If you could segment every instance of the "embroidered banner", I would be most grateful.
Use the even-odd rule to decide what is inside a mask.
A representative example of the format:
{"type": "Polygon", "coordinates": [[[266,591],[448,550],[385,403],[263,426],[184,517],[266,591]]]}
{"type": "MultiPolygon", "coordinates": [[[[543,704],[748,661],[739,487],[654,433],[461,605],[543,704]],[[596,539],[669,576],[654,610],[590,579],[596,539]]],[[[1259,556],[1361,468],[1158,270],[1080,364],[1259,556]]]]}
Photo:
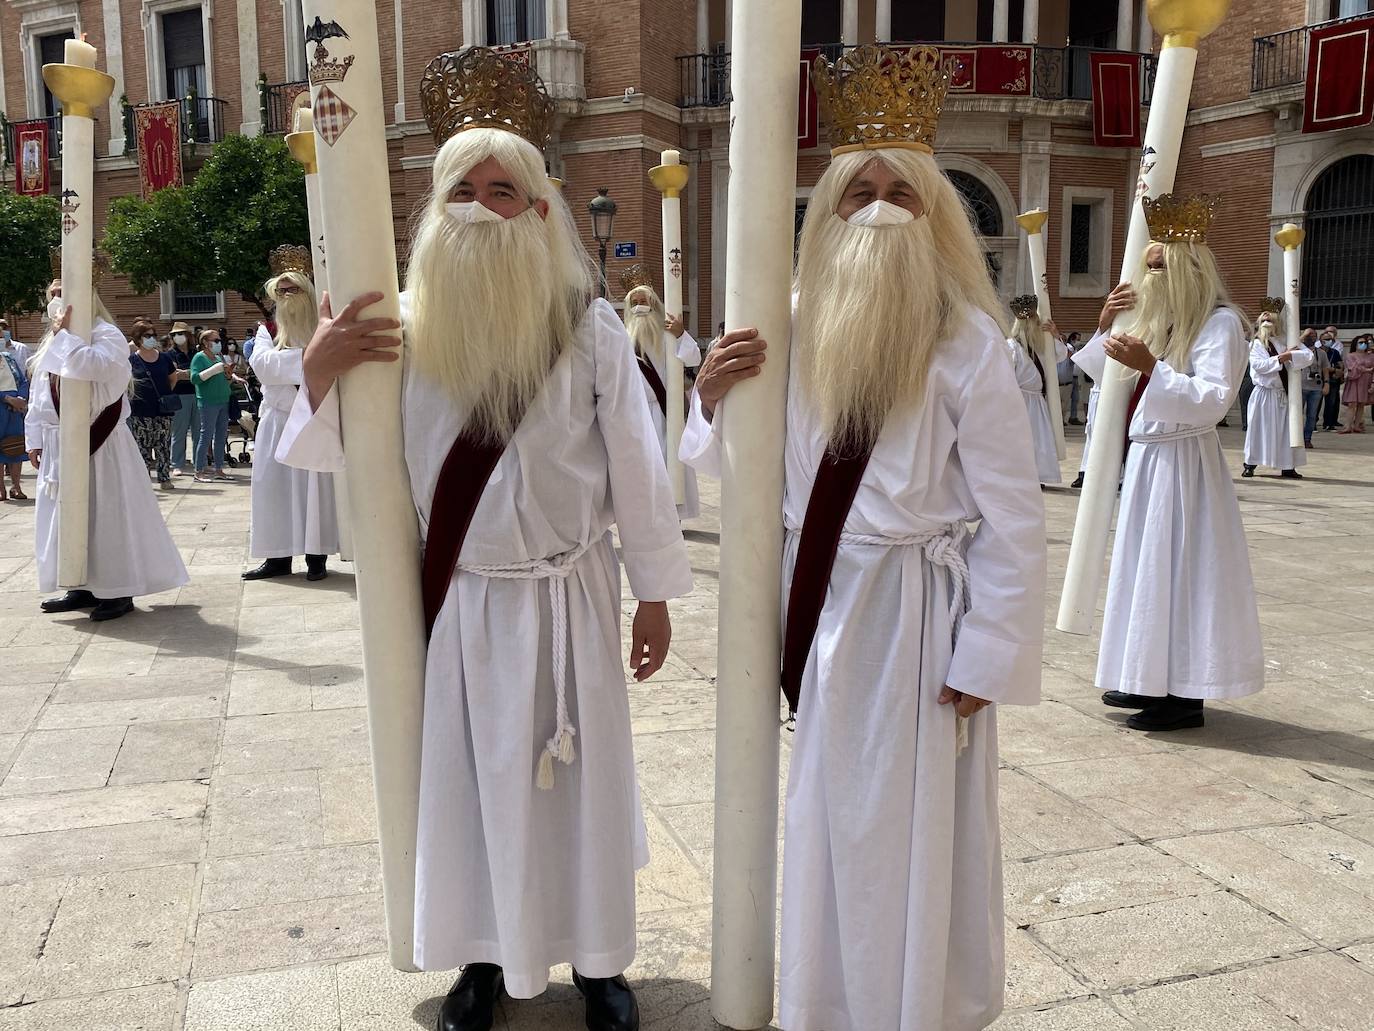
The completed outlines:
{"type": "Polygon", "coordinates": [[[1140,59],[1137,55],[1106,52],[1094,52],[1089,55],[1092,89],[1094,144],[1100,147],[1140,147],[1142,140],[1141,109],[1141,74],[1140,59]]]}
{"type": "Polygon", "coordinates": [[[50,169],[49,162],[51,125],[46,119],[13,123],[17,169],[16,189],[19,194],[33,196],[47,195],[50,191],[50,169]]]}
{"type": "Polygon", "coordinates": [[[180,143],[182,107],[179,101],[137,107],[134,112],[135,135],[139,164],[141,191],[144,199],[161,189],[183,184],[183,172],[180,143]]]}
{"type": "Polygon", "coordinates": [[[819,143],[819,121],[818,102],[812,75],[816,61],[822,51],[817,48],[803,48],[800,58],[798,93],[799,100],[798,113],[798,148],[802,150],[816,147],[819,143]]]}
{"type": "Polygon", "coordinates": [[[1365,126],[1374,121],[1374,48],[1374,18],[1364,18],[1310,30],[1302,133],[1313,133],[1365,126]]]}
{"type": "Polygon", "coordinates": [[[1032,51],[1029,47],[986,46],[978,48],[977,62],[974,77],[976,93],[983,95],[1028,96],[1031,91],[1031,73],[1032,51]]]}

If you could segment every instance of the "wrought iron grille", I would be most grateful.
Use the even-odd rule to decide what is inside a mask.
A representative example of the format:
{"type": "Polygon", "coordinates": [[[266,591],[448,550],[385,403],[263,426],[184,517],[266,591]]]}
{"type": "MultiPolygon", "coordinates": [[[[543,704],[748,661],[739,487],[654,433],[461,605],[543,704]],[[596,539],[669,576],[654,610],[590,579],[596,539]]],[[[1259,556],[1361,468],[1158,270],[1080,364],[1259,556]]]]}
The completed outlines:
{"type": "Polygon", "coordinates": [[[679,106],[683,108],[714,107],[727,105],[731,102],[730,89],[730,55],[726,53],[690,54],[677,58],[680,78],[680,93],[679,106]]]}
{"type": "Polygon", "coordinates": [[[285,83],[271,84],[263,83],[260,88],[265,134],[283,134],[292,132],[294,128],[292,121],[295,102],[300,93],[310,87],[307,81],[294,81],[285,83]]]}
{"type": "Polygon", "coordinates": [[[1311,26],[1306,26],[1255,38],[1253,42],[1252,75],[1252,92],[1301,84],[1305,81],[1307,62],[1307,48],[1311,30],[1369,17],[1369,14],[1357,14],[1311,26]]]}
{"type": "Polygon", "coordinates": [[[1374,215],[1374,155],[1354,155],[1331,165],[1317,180],[1308,193],[1304,226],[1307,235],[1303,252],[1303,293],[1301,313],[1304,326],[1334,325],[1343,328],[1365,328],[1374,326],[1374,215]]]}

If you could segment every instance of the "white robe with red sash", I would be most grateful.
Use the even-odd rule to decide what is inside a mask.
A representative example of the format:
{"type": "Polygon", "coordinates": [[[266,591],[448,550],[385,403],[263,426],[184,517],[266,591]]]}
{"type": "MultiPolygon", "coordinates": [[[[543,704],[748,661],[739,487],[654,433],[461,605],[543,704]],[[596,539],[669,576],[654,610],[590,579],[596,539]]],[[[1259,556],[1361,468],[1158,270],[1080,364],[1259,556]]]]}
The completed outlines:
{"type": "MultiPolygon", "coordinates": [[[[1249,400],[1243,462],[1248,465],[1270,467],[1281,471],[1294,469],[1307,463],[1305,447],[1292,447],[1290,443],[1288,397],[1281,373],[1282,365],[1264,342],[1256,338],[1250,345],[1249,362],[1254,387],[1249,400]]],[[[1292,376],[1309,367],[1316,357],[1308,348],[1299,348],[1288,366],[1288,375],[1292,376]]],[[[1275,351],[1287,350],[1286,344],[1274,343],[1275,351]]]]}
{"type": "MultiPolygon", "coordinates": [[[[689,467],[684,469],[684,503],[677,506],[680,519],[695,519],[699,514],[700,506],[695,471],[689,467]]],[[[650,384],[645,377],[644,391],[652,422],[660,441],[663,455],[666,462],[667,448],[666,417],[650,384]]],[[[702,362],[700,349],[693,337],[685,331],[675,342],[677,358],[687,367],[697,367],[702,362]]],[[[666,388],[668,381],[666,362],[666,345],[674,339],[665,331],[663,335],[664,346],[647,356],[666,388]]]]}
{"type": "MultiPolygon", "coordinates": [[[[957,755],[955,713],[936,701],[944,684],[1005,705],[1039,702],[1046,577],[1046,524],[1021,392],[1005,354],[1006,341],[992,320],[979,312],[934,351],[923,403],[892,414],[878,441],[848,516],[804,675],[786,799],[780,982],[780,1024],[788,1031],[981,1031],[1002,1011],[1004,987],[1003,906],[997,796],[997,719],[995,705],[970,720],[968,748],[957,755]],[[951,526],[970,573],[971,604],[954,643],[950,574],[911,539],[936,532],[938,547],[951,526]],[[972,520],[980,525],[970,541],[958,538],[972,520]]],[[[784,599],[795,567],[799,536],[826,440],[793,370],[787,406],[784,599]]],[[[695,398],[681,454],[703,473],[718,476],[728,399],[708,425],[695,398]]]]}
{"type": "MultiPolygon", "coordinates": [[[[1039,483],[1047,485],[1062,483],[1057,450],[1057,445],[1044,385],[1044,377],[1029,353],[1015,339],[1008,339],[1006,343],[1030,423],[1030,436],[1039,483]]],[[[1061,343],[1056,342],[1056,357],[1060,360],[1068,356],[1067,348],[1061,343]]],[[[1057,378],[1049,389],[1058,389],[1057,378]]]]}
{"type": "MultiPolygon", "coordinates": [[[[587,977],[614,976],[628,967],[635,956],[635,870],[649,860],[635,770],[620,632],[621,589],[610,529],[615,524],[631,589],[639,600],[662,601],[689,593],[693,582],[664,463],[643,400],[642,377],[624,326],[608,303],[596,300],[525,415],[481,496],[431,639],[426,676],[415,921],[415,960],[422,970],[441,970],[475,962],[499,964],[511,995],[526,999],[544,991],[552,965],[571,963],[587,977]],[[572,570],[566,579],[567,703],[576,732],[574,764],[556,764],[553,789],[536,788],[536,767],[555,726],[552,602],[549,579],[505,579],[470,571],[465,566],[508,566],[567,556],[572,570]]],[[[407,361],[403,397],[406,460],[422,535],[427,535],[439,471],[469,414],[407,361]]],[[[343,468],[337,388],[313,412],[303,389],[282,435],[277,457],[288,464],[329,472],[343,468]]]]}

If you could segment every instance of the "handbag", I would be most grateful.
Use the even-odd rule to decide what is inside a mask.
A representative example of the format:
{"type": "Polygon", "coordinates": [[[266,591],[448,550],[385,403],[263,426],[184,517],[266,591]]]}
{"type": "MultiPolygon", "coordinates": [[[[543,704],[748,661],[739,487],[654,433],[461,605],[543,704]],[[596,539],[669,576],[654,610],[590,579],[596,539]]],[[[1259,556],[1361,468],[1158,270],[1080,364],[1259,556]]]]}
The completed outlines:
{"type": "Polygon", "coordinates": [[[166,417],[173,416],[182,409],[182,395],[164,393],[158,386],[156,380],[147,369],[145,362],[144,374],[152,386],[158,398],[159,416],[166,417]]]}
{"type": "Polygon", "coordinates": [[[26,454],[25,437],[22,433],[0,437],[0,455],[9,458],[24,457],[26,454]]]}

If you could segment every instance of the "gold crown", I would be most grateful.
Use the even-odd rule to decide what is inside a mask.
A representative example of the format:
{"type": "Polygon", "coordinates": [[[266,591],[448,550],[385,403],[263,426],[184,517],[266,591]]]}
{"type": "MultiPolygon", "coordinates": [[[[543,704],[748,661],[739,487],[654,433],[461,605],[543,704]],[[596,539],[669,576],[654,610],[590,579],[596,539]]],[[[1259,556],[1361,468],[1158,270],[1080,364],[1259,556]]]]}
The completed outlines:
{"type": "MultiPolygon", "coordinates": [[[[92,287],[98,287],[111,271],[111,262],[109,256],[103,252],[94,249],[92,253],[92,287]]],[[[53,278],[61,279],[62,271],[62,246],[50,247],[50,265],[53,278]]]]}
{"type": "Polygon", "coordinates": [[[435,58],[426,69],[420,87],[420,98],[426,122],[438,147],[462,130],[480,127],[497,128],[516,133],[543,151],[549,139],[555,106],[541,80],[531,67],[483,47],[472,47],[460,52],[444,53],[435,58]]]}
{"type": "Polygon", "coordinates": [[[652,275],[648,267],[642,263],[637,263],[621,271],[619,277],[623,294],[627,296],[636,289],[643,287],[654,289],[654,283],[652,275]]]}
{"type": "Polygon", "coordinates": [[[1034,294],[1016,296],[1011,303],[1011,309],[1014,316],[1018,319],[1027,319],[1038,316],[1038,297],[1034,294]]]}
{"type": "Polygon", "coordinates": [[[1220,205],[1221,196],[1204,194],[1186,198],[1177,198],[1172,194],[1166,194],[1154,199],[1147,197],[1142,200],[1151,240],[1158,243],[1186,242],[1193,243],[1205,243],[1210,226],[1220,205]]]}
{"type": "Polygon", "coordinates": [[[1259,308],[1260,314],[1280,314],[1285,310],[1286,304],[1285,299],[1278,297],[1265,297],[1261,303],[1259,308]]]}
{"type": "Polygon", "coordinates": [[[302,245],[283,244],[274,249],[269,256],[269,267],[274,277],[290,272],[302,273],[308,276],[313,275],[313,262],[310,248],[302,245]]]}
{"type": "Polygon", "coordinates": [[[927,46],[904,48],[864,45],[851,50],[833,64],[818,56],[812,74],[822,114],[829,126],[832,156],[867,149],[901,148],[933,153],[936,131],[950,83],[938,49],[927,46]]]}
{"type": "Polygon", "coordinates": [[[349,55],[342,61],[329,60],[329,53],[322,42],[317,45],[313,55],[313,61],[308,70],[308,79],[311,84],[317,85],[323,83],[344,81],[355,60],[355,55],[349,55]]]}

